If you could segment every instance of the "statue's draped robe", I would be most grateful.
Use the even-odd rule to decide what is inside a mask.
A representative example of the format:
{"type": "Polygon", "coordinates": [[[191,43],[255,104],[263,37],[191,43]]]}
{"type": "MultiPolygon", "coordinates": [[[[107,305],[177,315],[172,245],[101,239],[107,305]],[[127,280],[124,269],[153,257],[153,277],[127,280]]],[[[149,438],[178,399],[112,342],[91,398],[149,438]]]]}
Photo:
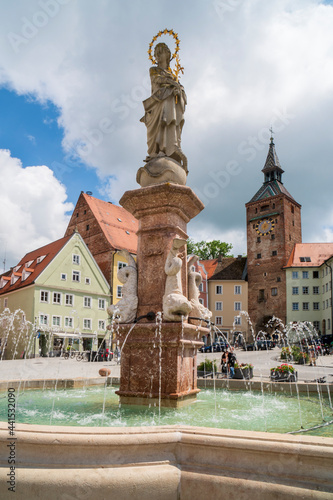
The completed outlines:
{"type": "Polygon", "coordinates": [[[163,153],[167,156],[180,161],[179,148],[180,150],[182,128],[184,123],[184,116],[186,101],[186,95],[183,87],[178,83],[170,72],[158,67],[151,67],[150,72],[152,95],[147,99],[143,103],[145,111],[145,116],[140,120],[145,123],[147,130],[148,156],[152,158],[156,157],[159,153],[163,153]],[[175,89],[179,90],[177,97],[173,94],[175,89]]]}

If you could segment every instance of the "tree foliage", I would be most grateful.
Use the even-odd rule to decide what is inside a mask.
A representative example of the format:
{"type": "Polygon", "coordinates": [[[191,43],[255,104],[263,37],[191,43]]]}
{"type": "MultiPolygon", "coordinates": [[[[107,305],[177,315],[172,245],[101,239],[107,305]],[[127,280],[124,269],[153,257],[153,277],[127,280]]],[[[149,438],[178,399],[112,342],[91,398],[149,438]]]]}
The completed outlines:
{"type": "Polygon", "coordinates": [[[188,255],[193,254],[198,256],[200,260],[216,259],[220,254],[224,257],[233,257],[229,253],[232,248],[232,244],[231,244],[217,240],[215,240],[208,242],[204,241],[196,242],[190,238],[187,243],[187,251],[188,255]]]}

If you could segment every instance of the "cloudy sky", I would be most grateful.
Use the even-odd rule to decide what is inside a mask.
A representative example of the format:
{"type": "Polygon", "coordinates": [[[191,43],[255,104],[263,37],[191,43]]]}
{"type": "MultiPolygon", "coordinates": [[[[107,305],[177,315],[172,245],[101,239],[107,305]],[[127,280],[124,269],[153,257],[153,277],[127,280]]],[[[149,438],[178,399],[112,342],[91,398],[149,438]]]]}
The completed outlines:
{"type": "MultiPolygon", "coordinates": [[[[287,189],[302,206],[303,242],[333,241],[333,166],[332,162],[333,70],[333,2],[316,0],[137,0],[19,0],[8,2],[1,0],[0,5],[0,167],[1,191],[0,216],[0,269],[15,265],[24,253],[63,236],[67,223],[81,190],[93,192],[93,196],[117,203],[125,190],[137,188],[136,173],[146,155],[146,128],[139,120],[143,114],[142,101],[150,95],[148,46],[153,36],[166,27],[179,33],[181,63],[185,70],[181,80],[187,93],[188,101],[182,138],[182,148],[189,161],[188,183],[207,206],[189,225],[188,232],[195,239],[219,239],[232,243],[234,254],[246,254],[245,223],[245,205],[263,184],[262,170],[267,155],[271,125],[287,189]]],[[[173,39],[166,36],[164,40],[174,49],[173,39]]]]}

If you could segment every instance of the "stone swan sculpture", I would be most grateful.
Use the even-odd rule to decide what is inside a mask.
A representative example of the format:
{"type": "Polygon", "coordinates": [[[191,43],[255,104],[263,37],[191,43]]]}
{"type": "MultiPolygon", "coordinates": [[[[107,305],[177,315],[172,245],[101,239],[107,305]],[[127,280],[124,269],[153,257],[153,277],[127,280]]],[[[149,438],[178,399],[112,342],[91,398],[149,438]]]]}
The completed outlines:
{"type": "Polygon", "coordinates": [[[165,265],[165,272],[167,275],[165,287],[165,293],[163,297],[163,319],[167,321],[181,321],[182,316],[186,318],[193,308],[182,292],[181,274],[182,262],[180,255],[179,249],[186,244],[186,240],[179,238],[174,238],[171,249],[167,257],[165,265]]]}
{"type": "MultiPolygon", "coordinates": [[[[191,316],[208,320],[212,317],[212,312],[201,304],[199,300],[199,287],[202,282],[202,277],[200,273],[192,270],[192,266],[199,260],[198,256],[194,255],[189,257],[187,265],[188,267],[188,298],[191,304],[192,308],[191,316]]],[[[203,323],[201,320],[190,319],[189,322],[193,324],[199,325],[203,323]]]]}

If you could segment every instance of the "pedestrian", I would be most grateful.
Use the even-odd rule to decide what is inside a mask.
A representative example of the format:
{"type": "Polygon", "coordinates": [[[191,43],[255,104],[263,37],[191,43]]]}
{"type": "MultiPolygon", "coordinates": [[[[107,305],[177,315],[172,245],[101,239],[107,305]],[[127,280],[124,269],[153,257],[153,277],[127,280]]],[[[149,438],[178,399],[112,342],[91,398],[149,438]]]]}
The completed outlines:
{"type": "Polygon", "coordinates": [[[228,372],[228,353],[227,351],[223,351],[221,359],[221,372],[227,376],[228,372]]]}
{"type": "Polygon", "coordinates": [[[236,361],[236,357],[234,352],[234,348],[232,346],[230,349],[230,352],[228,352],[228,359],[229,377],[232,378],[234,377],[234,366],[236,361]]]}

